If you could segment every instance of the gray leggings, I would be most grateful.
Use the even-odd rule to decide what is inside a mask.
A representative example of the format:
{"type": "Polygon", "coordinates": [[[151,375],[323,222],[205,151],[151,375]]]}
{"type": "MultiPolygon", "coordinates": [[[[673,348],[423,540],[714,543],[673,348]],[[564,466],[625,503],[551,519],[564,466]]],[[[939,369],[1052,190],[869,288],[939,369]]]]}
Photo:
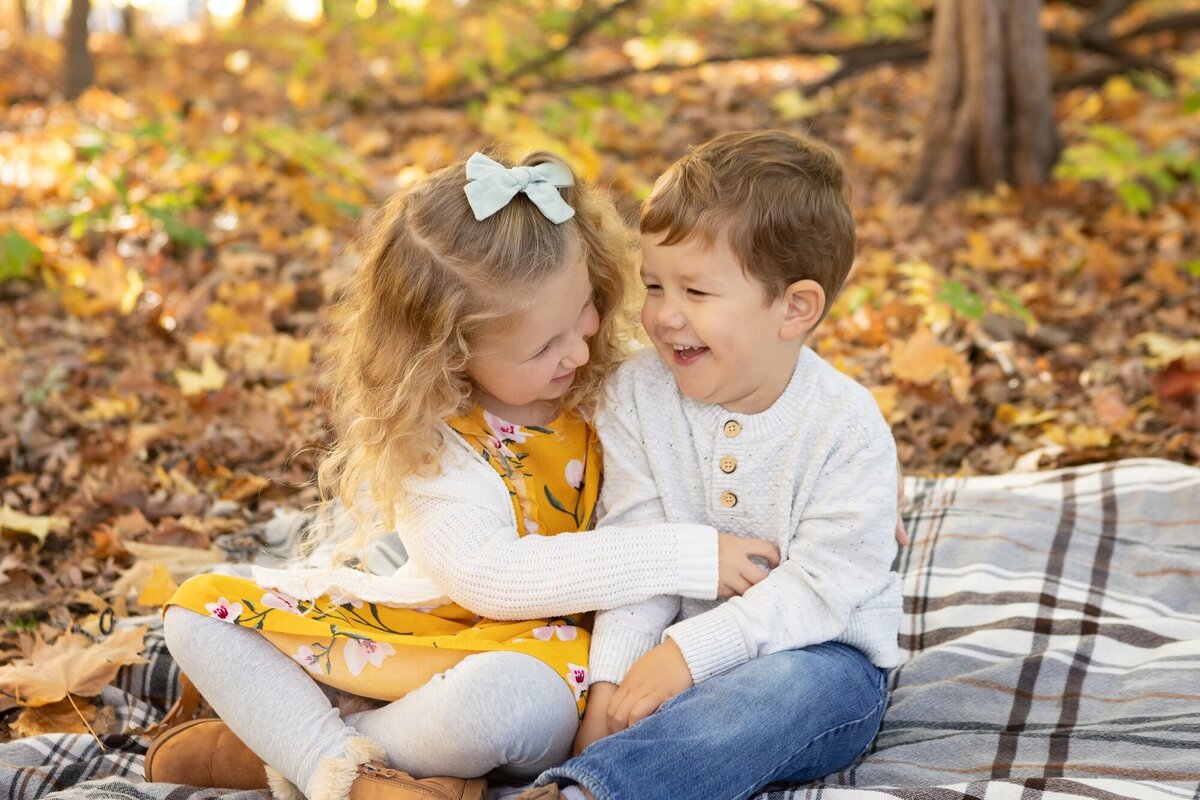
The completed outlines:
{"type": "Polygon", "coordinates": [[[308,794],[309,783],[321,759],[344,756],[346,741],[357,733],[368,737],[386,749],[391,766],[419,777],[442,775],[477,777],[497,768],[514,777],[529,778],[567,759],[578,723],[576,703],[564,680],[543,662],[521,653],[497,652],[474,654],[408,695],[381,708],[351,714],[343,719],[325,690],[298,664],[254,631],[172,605],[165,613],[164,630],[170,652],[221,718],[260,757],[308,794]]]}

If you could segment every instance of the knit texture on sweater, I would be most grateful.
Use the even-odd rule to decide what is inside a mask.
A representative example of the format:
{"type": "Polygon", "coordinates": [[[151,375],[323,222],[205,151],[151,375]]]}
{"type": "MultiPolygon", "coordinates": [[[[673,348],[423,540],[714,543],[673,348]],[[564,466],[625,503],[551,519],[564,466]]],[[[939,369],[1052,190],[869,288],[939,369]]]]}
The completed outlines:
{"type": "Polygon", "coordinates": [[[633,662],[666,636],[680,647],[696,684],[761,655],[833,640],[857,646],[879,667],[895,666],[899,658],[897,639],[902,609],[898,581],[894,573],[897,473],[894,440],[871,394],[804,347],[785,392],[770,408],[758,414],[739,414],[683,397],[669,369],[649,350],[634,355],[611,380],[596,421],[605,453],[601,525],[700,522],[726,533],[765,539],[778,545],[783,561],[771,575],[741,596],[722,602],[665,596],[604,613],[597,618],[591,652],[592,680],[619,683],[633,662]]]}

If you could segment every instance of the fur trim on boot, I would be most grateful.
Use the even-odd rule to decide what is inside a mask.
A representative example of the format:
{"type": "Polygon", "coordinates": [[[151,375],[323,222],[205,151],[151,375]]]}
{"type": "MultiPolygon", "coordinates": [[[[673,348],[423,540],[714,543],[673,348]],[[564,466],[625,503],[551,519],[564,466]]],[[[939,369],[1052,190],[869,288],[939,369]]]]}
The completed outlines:
{"type": "Polygon", "coordinates": [[[347,742],[346,754],[341,757],[327,758],[320,761],[309,788],[309,800],[347,800],[353,783],[358,774],[359,765],[372,761],[386,762],[386,754],[382,747],[366,737],[356,735],[347,742]]]}
{"type": "Polygon", "coordinates": [[[273,800],[305,800],[303,793],[278,771],[266,764],[265,769],[267,781],[273,800]]]}

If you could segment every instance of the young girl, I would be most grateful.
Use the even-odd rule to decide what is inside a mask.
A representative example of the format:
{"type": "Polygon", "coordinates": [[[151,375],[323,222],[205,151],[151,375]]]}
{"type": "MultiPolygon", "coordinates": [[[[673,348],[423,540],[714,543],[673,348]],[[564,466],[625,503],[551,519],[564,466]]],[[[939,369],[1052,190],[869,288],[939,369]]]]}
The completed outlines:
{"type": "Polygon", "coordinates": [[[588,612],[668,593],[707,599],[742,592],[766,575],[750,558],[778,559],[771,544],[717,534],[710,526],[652,524],[587,531],[594,516],[601,466],[596,437],[584,418],[622,351],[616,327],[630,270],[627,234],[610,203],[556,158],[539,153],[510,168],[479,154],[439,172],[387,203],[366,243],[363,262],[336,313],[331,380],[337,443],[318,473],[324,498],[343,502],[359,525],[342,552],[360,552],[373,536],[399,529],[410,559],[395,575],[381,578],[351,568],[256,572],[256,582],[210,573],[185,582],[164,612],[167,643],[183,669],[221,717],[168,731],[146,756],[148,780],[255,788],[262,780],[261,757],[275,796],[328,800],[480,795],[482,782],[437,778],[430,784],[405,775],[474,778],[497,768],[523,778],[562,761],[569,752],[587,689],[588,612]],[[355,711],[330,701],[339,694],[360,698],[355,711]]]}

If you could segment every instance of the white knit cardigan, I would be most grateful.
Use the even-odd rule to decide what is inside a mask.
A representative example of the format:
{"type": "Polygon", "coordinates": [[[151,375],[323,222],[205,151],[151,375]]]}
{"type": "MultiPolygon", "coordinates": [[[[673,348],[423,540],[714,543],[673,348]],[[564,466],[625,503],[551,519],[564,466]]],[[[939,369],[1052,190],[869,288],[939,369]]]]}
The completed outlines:
{"type": "Polygon", "coordinates": [[[445,426],[445,452],[440,476],[407,480],[408,496],[399,533],[409,558],[393,575],[379,576],[353,569],[254,569],[257,583],[304,600],[324,594],[396,607],[427,608],[453,601],[481,616],[501,620],[533,619],[610,608],[669,592],[703,600],[716,597],[718,575],[716,531],[708,525],[662,524],[607,526],[583,533],[518,536],[514,507],[504,480],[456,433],[445,426]]]}
{"type": "Polygon", "coordinates": [[[718,603],[666,596],[598,615],[590,659],[592,680],[619,683],[637,658],[668,636],[680,647],[696,684],[761,655],[828,641],[846,642],[863,651],[878,667],[898,664],[898,632],[901,616],[899,581],[890,568],[896,552],[897,476],[894,439],[871,394],[805,347],[801,352],[787,388],[770,408],[756,415],[739,414],[683,397],[670,371],[651,350],[627,360],[609,382],[596,422],[605,452],[601,526],[688,522],[706,524],[724,532],[764,539],[779,546],[783,564],[742,596],[718,603]]]}

